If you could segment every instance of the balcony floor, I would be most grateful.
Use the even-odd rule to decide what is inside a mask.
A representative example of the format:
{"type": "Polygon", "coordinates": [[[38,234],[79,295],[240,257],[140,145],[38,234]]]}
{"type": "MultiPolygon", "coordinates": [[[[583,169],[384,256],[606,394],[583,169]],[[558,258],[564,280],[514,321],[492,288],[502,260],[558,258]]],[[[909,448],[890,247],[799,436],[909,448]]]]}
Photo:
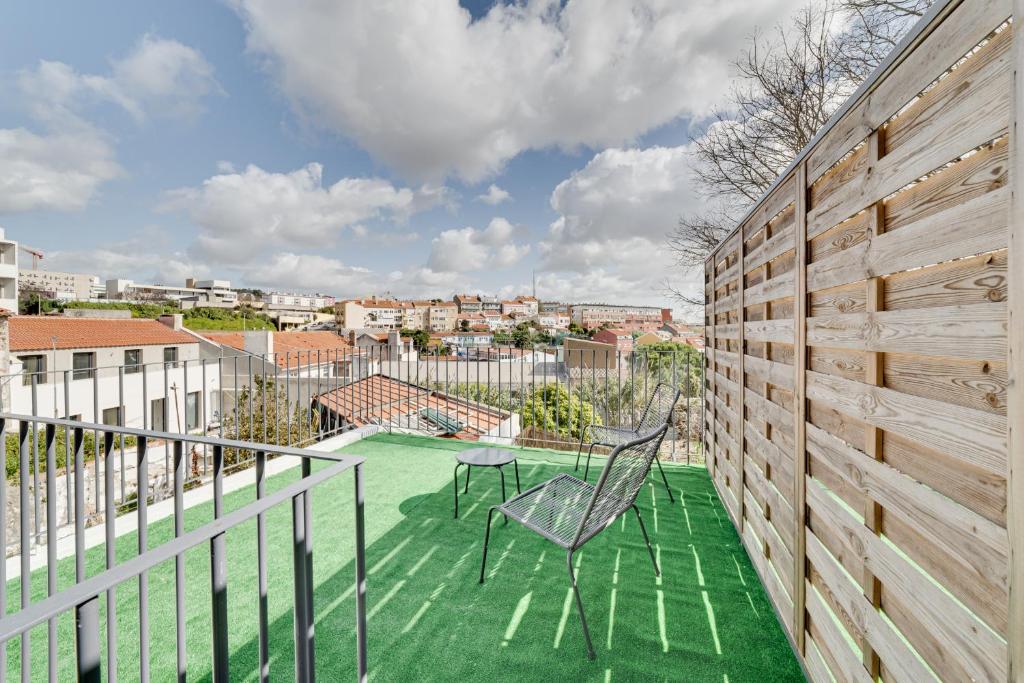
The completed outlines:
{"type": "MultiPolygon", "coordinates": [[[[721,681],[802,680],[801,672],[756,575],[702,467],[665,467],[678,500],[672,506],[660,482],[650,478],[638,502],[660,557],[663,577],[656,580],[634,516],[624,517],[578,552],[580,586],[598,658],[589,662],[567,578],[563,550],[517,524],[494,521],[486,585],[477,583],[486,509],[501,498],[496,472],[474,470],[469,492],[460,499],[460,520],[452,519],[453,452],[476,444],[420,437],[380,435],[344,449],[365,456],[370,680],[388,681],[423,680],[656,680],[721,681]]],[[[314,555],[317,669],[321,680],[348,680],[354,671],[353,485],[347,473],[314,490],[314,555]]],[[[232,677],[252,681],[257,665],[255,523],[228,531],[229,575],[228,588],[232,677]]],[[[291,508],[279,506],[267,516],[271,673],[274,678],[292,678],[291,508]]],[[[187,581],[189,677],[208,678],[210,639],[209,551],[201,546],[186,555],[187,581]]],[[[150,572],[152,679],[167,680],[174,672],[174,562],[150,572]]],[[[137,590],[134,581],[118,590],[119,680],[136,680],[138,675],[137,590]]],[[[519,459],[523,489],[572,468],[573,455],[525,449],[519,459]]],[[[62,673],[73,663],[73,623],[67,616],[59,620],[62,673]]],[[[33,674],[45,674],[46,626],[33,630],[33,674]]],[[[171,519],[151,525],[150,547],[172,536],[171,519]]],[[[187,511],[189,529],[210,520],[209,504],[187,511]]],[[[251,489],[227,495],[227,510],[251,501],[251,489]]],[[[136,541],[133,533],[118,540],[119,556],[130,557],[136,541]]],[[[103,548],[89,551],[89,575],[102,569],[103,548]]],[[[73,558],[60,564],[61,588],[73,580],[73,558]]],[[[33,573],[34,600],[45,595],[45,573],[33,573]]],[[[17,672],[18,640],[8,646],[9,673],[17,672]]],[[[267,481],[270,490],[295,478],[295,469],[267,481]]],[[[8,585],[8,605],[18,602],[17,583],[8,585]]]]}

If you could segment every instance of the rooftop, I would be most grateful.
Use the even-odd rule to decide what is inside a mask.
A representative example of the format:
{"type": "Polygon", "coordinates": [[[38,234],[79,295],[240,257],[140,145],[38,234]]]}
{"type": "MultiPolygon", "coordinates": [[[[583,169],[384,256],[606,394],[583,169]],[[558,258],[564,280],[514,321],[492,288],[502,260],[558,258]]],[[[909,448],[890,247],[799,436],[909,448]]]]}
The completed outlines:
{"type": "MultiPolygon", "coordinates": [[[[300,357],[312,359],[317,351],[326,352],[336,352],[340,350],[348,350],[350,346],[345,338],[331,331],[285,331],[281,332],[267,332],[272,335],[274,352],[279,366],[287,367],[289,363],[294,367],[300,357]]],[[[245,351],[245,332],[204,332],[203,336],[215,342],[241,351],[245,351]]]]}
{"type": "Polygon", "coordinates": [[[93,318],[75,318],[56,316],[14,316],[9,319],[10,347],[12,352],[38,350],[118,347],[133,347],[151,345],[170,345],[199,343],[197,339],[189,333],[175,330],[157,320],[122,318],[115,319],[93,318]]]}
{"type": "MultiPolygon", "coordinates": [[[[477,583],[487,507],[500,501],[498,479],[494,472],[474,473],[468,493],[460,497],[460,519],[452,519],[452,471],[455,452],[472,444],[421,437],[379,435],[343,449],[366,457],[365,472],[369,676],[371,680],[577,680],[802,681],[799,666],[703,467],[664,466],[678,501],[671,505],[659,483],[642,492],[638,502],[661,561],[662,578],[655,578],[634,518],[624,517],[577,553],[579,583],[597,653],[596,661],[588,660],[560,549],[515,523],[493,522],[486,584],[477,583]]],[[[356,671],[352,477],[342,475],[327,481],[313,492],[313,551],[316,664],[320,680],[345,680],[356,671]]],[[[239,677],[258,670],[256,528],[253,522],[227,530],[227,583],[231,617],[228,627],[231,672],[239,677]]],[[[268,552],[268,613],[271,679],[293,679],[292,552],[268,552]]],[[[185,572],[189,678],[210,677],[210,644],[210,549],[199,546],[185,555],[185,572]]],[[[167,560],[149,572],[152,680],[173,679],[175,668],[175,563],[167,560]]],[[[127,583],[117,591],[120,679],[138,680],[137,591],[127,583]]],[[[518,451],[523,489],[573,468],[570,455],[530,449],[518,451]]],[[[291,510],[278,507],[266,514],[267,547],[291,546],[291,510]]],[[[59,620],[60,680],[74,677],[74,624],[70,615],[59,620]]],[[[149,525],[149,547],[168,541],[174,533],[171,517],[149,525]]],[[[32,641],[32,671],[45,671],[47,653],[42,636],[32,641]]],[[[186,529],[211,519],[210,503],[186,510],[186,529]]],[[[227,512],[254,499],[252,487],[224,495],[227,512]]],[[[98,545],[87,552],[87,574],[92,576],[104,566],[104,548],[98,545]]],[[[295,480],[297,467],[267,479],[268,494],[295,480]]],[[[46,594],[45,570],[33,579],[33,600],[46,594]]],[[[134,533],[118,538],[118,550],[129,554],[136,542],[134,533]]],[[[74,557],[60,561],[61,577],[74,575],[74,557]]],[[[10,595],[17,595],[17,581],[9,584],[10,595]]]]}

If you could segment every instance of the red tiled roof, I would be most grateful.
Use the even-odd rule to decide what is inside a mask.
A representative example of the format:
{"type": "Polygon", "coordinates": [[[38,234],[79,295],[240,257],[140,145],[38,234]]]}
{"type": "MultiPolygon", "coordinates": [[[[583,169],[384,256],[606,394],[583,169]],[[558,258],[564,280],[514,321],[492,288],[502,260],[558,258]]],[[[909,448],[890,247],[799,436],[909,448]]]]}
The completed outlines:
{"type": "MultiPolygon", "coordinates": [[[[288,331],[286,332],[273,332],[273,346],[278,366],[295,368],[317,363],[317,351],[321,352],[319,361],[328,362],[327,352],[351,352],[352,348],[343,337],[328,331],[288,331]]],[[[245,350],[244,332],[210,332],[203,335],[212,341],[239,350],[245,350]]]]}
{"type": "Polygon", "coordinates": [[[70,318],[54,316],[13,316],[9,321],[11,351],[48,350],[54,348],[63,349],[118,347],[130,347],[152,345],[169,345],[198,343],[197,339],[187,332],[176,331],[156,320],[149,319],[101,318],[70,318]]]}
{"type": "Polygon", "coordinates": [[[497,427],[508,415],[485,405],[481,405],[426,388],[381,375],[374,375],[315,397],[319,404],[350,422],[357,425],[393,423],[399,427],[414,423],[421,409],[435,410],[456,420],[466,426],[454,437],[473,439],[497,427]]]}

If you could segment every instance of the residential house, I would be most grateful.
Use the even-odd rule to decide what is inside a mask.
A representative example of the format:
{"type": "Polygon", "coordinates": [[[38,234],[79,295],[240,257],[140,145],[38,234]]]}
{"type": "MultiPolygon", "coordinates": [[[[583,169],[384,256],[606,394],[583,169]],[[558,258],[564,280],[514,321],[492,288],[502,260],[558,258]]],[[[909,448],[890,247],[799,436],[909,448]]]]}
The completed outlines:
{"type": "Polygon", "coordinates": [[[428,316],[428,327],[431,332],[444,332],[453,330],[456,328],[458,313],[458,306],[452,302],[436,301],[438,302],[430,302],[428,316]]]}
{"type": "Polygon", "coordinates": [[[510,315],[517,314],[525,316],[536,314],[536,309],[525,302],[518,300],[503,300],[501,303],[501,313],[505,315],[510,315]],[[529,312],[533,309],[533,313],[529,312]]]}
{"type": "Polygon", "coordinates": [[[411,338],[401,336],[397,330],[382,332],[370,329],[359,331],[351,331],[349,341],[352,346],[367,353],[371,361],[416,361],[418,355],[411,338]]]}
{"type": "Polygon", "coordinates": [[[664,311],[669,310],[656,307],[600,304],[573,304],[570,308],[571,320],[584,329],[595,329],[603,326],[642,332],[653,331],[659,328],[665,321],[663,317],[664,311]]]}
{"type": "Polygon", "coordinates": [[[662,343],[666,341],[664,337],[659,332],[647,332],[640,335],[633,340],[633,347],[645,346],[662,343]]]}
{"type": "Polygon", "coordinates": [[[539,312],[539,302],[536,297],[527,295],[521,295],[516,298],[516,301],[524,305],[526,315],[531,316],[536,316],[539,312]]]}
{"type": "Polygon", "coordinates": [[[429,330],[429,302],[418,301],[402,301],[398,303],[402,309],[402,325],[403,329],[416,330],[429,330]]]}
{"type": "Polygon", "coordinates": [[[337,326],[346,329],[363,329],[368,328],[386,330],[394,329],[398,330],[402,328],[404,323],[404,310],[401,303],[395,300],[374,297],[342,301],[335,304],[337,326]]]}
{"type": "Polygon", "coordinates": [[[11,412],[52,417],[63,417],[99,423],[176,432],[204,431],[214,416],[211,406],[216,404],[221,381],[216,367],[202,367],[199,340],[181,327],[181,315],[165,316],[161,321],[145,319],[76,318],[56,316],[15,316],[8,319],[11,366],[7,369],[11,412]]]}
{"type": "Polygon", "coordinates": [[[501,300],[494,296],[484,296],[482,295],[479,297],[481,305],[481,311],[486,312],[492,312],[501,313],[501,300]]]}
{"type": "Polygon", "coordinates": [[[461,314],[480,312],[482,308],[480,297],[475,295],[461,294],[454,297],[454,302],[458,308],[458,312],[461,314]]]}
{"type": "Polygon", "coordinates": [[[445,345],[457,350],[481,346],[490,346],[493,342],[493,334],[485,328],[482,330],[459,331],[439,335],[440,342],[445,345]]]}
{"type": "Polygon", "coordinates": [[[616,350],[621,353],[630,353],[633,349],[634,344],[632,335],[629,330],[618,328],[604,328],[595,333],[592,337],[594,341],[615,346],[616,350]]]}

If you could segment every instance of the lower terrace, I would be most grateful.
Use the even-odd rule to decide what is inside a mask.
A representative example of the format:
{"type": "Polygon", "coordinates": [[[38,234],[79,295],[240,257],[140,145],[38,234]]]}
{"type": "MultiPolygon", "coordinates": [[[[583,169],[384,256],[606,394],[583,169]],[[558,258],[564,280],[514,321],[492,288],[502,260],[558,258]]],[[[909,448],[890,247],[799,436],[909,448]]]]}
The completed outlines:
{"type": "MultiPolygon", "coordinates": [[[[597,652],[596,661],[588,660],[561,550],[515,523],[493,525],[487,583],[477,583],[487,507],[501,500],[497,473],[475,472],[468,493],[460,497],[460,519],[452,518],[452,474],[455,452],[475,444],[426,437],[380,434],[349,445],[342,452],[364,456],[369,680],[674,680],[697,681],[803,680],[800,669],[753,568],[703,468],[665,464],[669,483],[677,494],[674,505],[652,475],[638,501],[663,571],[656,579],[634,517],[626,515],[576,554],[579,582],[597,652]]],[[[350,679],[356,670],[352,479],[338,475],[313,489],[315,665],[320,680],[350,679]]],[[[258,672],[258,599],[255,519],[229,529],[226,535],[229,663],[232,679],[256,680],[258,672]]],[[[279,505],[266,513],[270,676],[286,680],[294,675],[291,506],[279,505]]],[[[210,552],[205,543],[185,553],[187,676],[209,679],[211,636],[210,552]]],[[[171,679],[176,668],[175,565],[171,559],[149,571],[150,666],[153,680],[171,679]]],[[[117,588],[118,679],[139,680],[138,584],[128,581],[117,588]]],[[[576,454],[535,449],[517,449],[523,489],[571,469],[576,454]]],[[[75,675],[75,625],[71,614],[62,615],[57,625],[61,680],[75,675]]],[[[31,672],[42,677],[47,665],[47,629],[44,623],[32,630],[31,672]]],[[[170,518],[149,525],[149,548],[168,541],[175,535],[170,518]]],[[[185,510],[186,532],[212,520],[211,503],[185,510]]],[[[254,500],[251,487],[224,495],[225,514],[254,500]]],[[[266,495],[298,480],[297,467],[266,479],[266,495]]],[[[87,551],[86,576],[94,576],[104,569],[104,548],[96,547],[87,551]]],[[[134,531],[117,539],[118,561],[135,557],[136,535],[134,531]]],[[[74,557],[59,562],[58,589],[75,584],[74,557]]],[[[31,601],[43,600],[48,589],[46,571],[32,573],[31,601]]],[[[19,670],[19,638],[7,642],[7,668],[13,674],[19,670]]],[[[8,613],[18,602],[19,582],[7,584],[8,613]]],[[[100,628],[100,652],[106,652],[105,629],[100,628]]]]}

